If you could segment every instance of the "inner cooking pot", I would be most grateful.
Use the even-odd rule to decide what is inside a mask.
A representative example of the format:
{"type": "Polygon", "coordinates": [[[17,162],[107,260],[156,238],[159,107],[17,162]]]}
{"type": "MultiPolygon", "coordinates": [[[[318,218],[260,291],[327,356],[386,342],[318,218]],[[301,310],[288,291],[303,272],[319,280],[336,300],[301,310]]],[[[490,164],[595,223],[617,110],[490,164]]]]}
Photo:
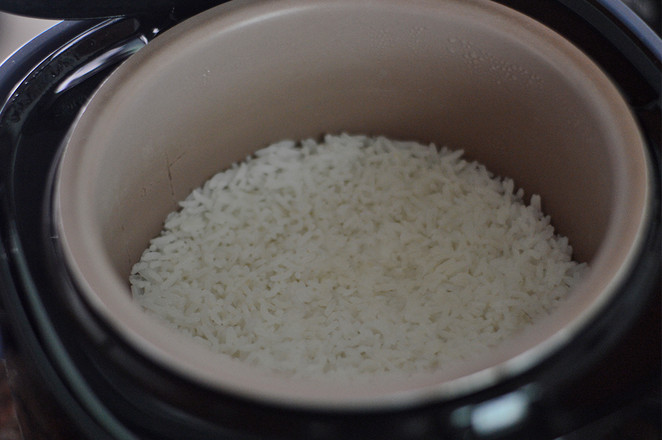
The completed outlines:
{"type": "Polygon", "coordinates": [[[291,0],[269,1],[236,0],[200,14],[161,35],[118,68],[92,98],[67,139],[56,180],[56,222],[67,265],[83,298],[119,335],[159,365],[214,389],[279,403],[350,407],[401,405],[428,398],[445,399],[473,391],[525,371],[559,349],[589,324],[622,288],[622,281],[631,267],[648,216],[649,174],[645,147],[627,105],[605,74],[574,46],[544,26],[508,8],[484,0],[336,0],[291,0]],[[178,208],[177,203],[214,174],[269,144],[284,139],[320,138],[324,133],[384,135],[465,150],[467,159],[480,161],[496,174],[510,177],[530,195],[541,194],[544,212],[550,215],[557,232],[570,238],[576,260],[588,262],[591,269],[567,302],[550,316],[484,356],[452,368],[408,378],[377,378],[365,383],[344,384],[273,376],[197,346],[148,317],[131,299],[128,280],[131,267],[162,228],[165,215],[178,208]]]}

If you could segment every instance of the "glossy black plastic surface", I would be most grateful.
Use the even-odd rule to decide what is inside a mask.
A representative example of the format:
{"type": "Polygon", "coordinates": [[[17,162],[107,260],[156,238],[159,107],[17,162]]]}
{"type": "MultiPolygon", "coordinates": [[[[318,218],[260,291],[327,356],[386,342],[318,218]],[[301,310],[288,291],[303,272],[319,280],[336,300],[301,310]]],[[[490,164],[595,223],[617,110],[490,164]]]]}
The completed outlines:
{"type": "Polygon", "coordinates": [[[209,8],[222,2],[225,0],[109,0],[99,1],[77,0],[3,0],[0,4],[0,11],[38,18],[61,19],[84,19],[140,16],[161,19],[168,16],[179,17],[185,17],[209,8]]]}

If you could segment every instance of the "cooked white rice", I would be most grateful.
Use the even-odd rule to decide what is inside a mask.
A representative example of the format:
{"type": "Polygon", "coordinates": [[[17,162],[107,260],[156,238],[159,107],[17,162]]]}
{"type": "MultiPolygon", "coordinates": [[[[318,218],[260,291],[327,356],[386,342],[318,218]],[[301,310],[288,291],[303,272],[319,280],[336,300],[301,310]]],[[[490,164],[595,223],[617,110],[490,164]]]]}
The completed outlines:
{"type": "Polygon", "coordinates": [[[523,200],[523,189],[514,190],[513,180],[496,178],[482,165],[462,159],[462,152],[377,137],[328,135],[320,145],[312,140],[277,143],[210,179],[181,203],[181,210],[168,216],[162,234],[155,238],[134,267],[130,279],[134,298],[144,309],[218,353],[282,373],[307,376],[427,372],[478,355],[551,312],[577,282],[586,266],[572,261],[568,239],[556,236],[538,196],[532,196],[528,207],[523,200]]]}

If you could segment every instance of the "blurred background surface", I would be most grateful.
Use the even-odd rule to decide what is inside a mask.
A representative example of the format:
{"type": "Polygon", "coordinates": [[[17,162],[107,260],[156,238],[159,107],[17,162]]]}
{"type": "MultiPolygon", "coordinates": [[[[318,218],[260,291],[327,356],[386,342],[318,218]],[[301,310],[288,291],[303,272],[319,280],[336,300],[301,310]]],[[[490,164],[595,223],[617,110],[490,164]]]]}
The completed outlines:
{"type": "Polygon", "coordinates": [[[57,23],[56,21],[27,18],[4,13],[0,13],[0,62],[3,61],[16,50],[35,36],[57,23]]]}

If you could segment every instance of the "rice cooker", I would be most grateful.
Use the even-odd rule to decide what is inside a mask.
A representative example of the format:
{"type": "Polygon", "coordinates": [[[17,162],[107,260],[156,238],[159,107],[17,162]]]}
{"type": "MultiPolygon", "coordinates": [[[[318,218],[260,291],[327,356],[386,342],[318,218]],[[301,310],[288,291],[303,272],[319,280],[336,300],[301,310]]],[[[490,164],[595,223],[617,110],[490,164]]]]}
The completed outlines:
{"type": "Polygon", "coordinates": [[[64,20],[25,45],[0,66],[0,283],[2,346],[22,431],[29,439],[499,439],[504,438],[649,439],[660,438],[660,167],[662,39],[641,19],[617,0],[468,0],[350,0],[117,1],[95,4],[9,0],[0,5],[5,11],[64,20]],[[178,202],[217,171],[280,139],[314,137],[331,132],[381,135],[452,145],[541,198],[558,231],[569,237],[578,259],[589,262],[589,273],[565,303],[549,317],[481,357],[448,370],[407,378],[341,383],[272,376],[189,343],[143,313],[130,299],[127,272],[178,202]]]}

